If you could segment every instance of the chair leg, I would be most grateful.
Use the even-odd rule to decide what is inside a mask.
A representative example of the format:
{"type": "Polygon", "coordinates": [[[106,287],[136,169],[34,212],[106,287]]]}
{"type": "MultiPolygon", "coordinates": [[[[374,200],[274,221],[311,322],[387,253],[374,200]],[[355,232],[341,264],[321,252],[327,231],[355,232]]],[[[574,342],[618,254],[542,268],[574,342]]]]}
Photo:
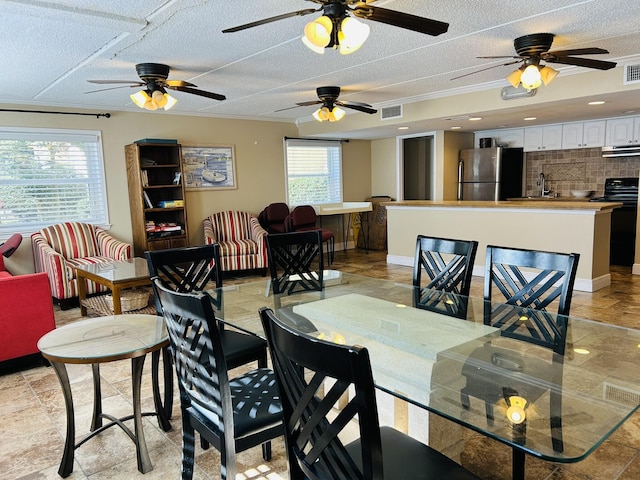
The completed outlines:
{"type": "Polygon", "coordinates": [[[182,460],[182,467],[181,480],[192,480],[193,476],[195,456],[195,433],[188,416],[183,413],[182,420],[183,425],[182,426],[183,432],[182,439],[183,443],[182,460]]]}
{"type": "Polygon", "coordinates": [[[461,392],[461,403],[462,407],[466,410],[469,410],[470,408],[470,398],[468,394],[466,392],[462,391],[461,392]]]}
{"type": "Polygon", "coordinates": [[[271,441],[269,441],[262,444],[262,452],[263,458],[266,462],[267,461],[271,460],[272,456],[272,450],[271,441]]]}
{"type": "Polygon", "coordinates": [[[266,368],[268,367],[267,360],[267,355],[266,348],[264,352],[258,359],[258,368],[266,368]]]}
{"type": "Polygon", "coordinates": [[[493,426],[494,422],[493,404],[489,403],[490,402],[485,402],[485,407],[487,422],[488,426],[493,426]]]}

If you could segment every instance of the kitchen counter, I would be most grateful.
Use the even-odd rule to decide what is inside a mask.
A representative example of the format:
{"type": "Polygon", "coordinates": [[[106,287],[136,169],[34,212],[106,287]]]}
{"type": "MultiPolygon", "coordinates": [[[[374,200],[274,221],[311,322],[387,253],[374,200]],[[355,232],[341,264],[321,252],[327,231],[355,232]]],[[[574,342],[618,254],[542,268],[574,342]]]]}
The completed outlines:
{"type": "Polygon", "coordinates": [[[531,196],[527,197],[509,198],[508,197],[507,201],[544,201],[567,202],[589,202],[592,197],[538,197],[531,196]]]}
{"type": "Polygon", "coordinates": [[[578,199],[566,197],[548,198],[535,197],[531,198],[512,199],[504,201],[459,201],[455,200],[447,201],[414,200],[408,201],[403,201],[385,202],[380,204],[387,207],[422,207],[469,208],[522,209],[538,208],[553,209],[581,210],[602,211],[620,207],[624,204],[618,202],[589,202],[588,199],[578,199]],[[535,203],[535,207],[531,205],[535,203]]]}
{"type": "Polygon", "coordinates": [[[387,213],[387,263],[412,266],[417,235],[469,240],[475,240],[479,243],[472,275],[483,276],[485,267],[485,253],[487,245],[495,245],[526,249],[580,254],[574,289],[592,292],[610,285],[611,280],[609,266],[611,212],[623,204],[616,202],[591,202],[581,199],[568,201],[524,199],[503,201],[410,201],[384,202],[387,213]]]}

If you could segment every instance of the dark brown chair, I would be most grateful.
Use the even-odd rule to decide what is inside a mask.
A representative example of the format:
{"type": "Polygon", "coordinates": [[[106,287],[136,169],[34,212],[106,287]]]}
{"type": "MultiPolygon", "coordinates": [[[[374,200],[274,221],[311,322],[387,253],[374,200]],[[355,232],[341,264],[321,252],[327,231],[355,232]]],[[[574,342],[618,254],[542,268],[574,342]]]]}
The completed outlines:
{"type": "Polygon", "coordinates": [[[267,337],[274,370],[280,390],[285,426],[285,439],[291,480],[315,479],[332,480],[434,479],[469,480],[478,478],[447,457],[414,439],[390,427],[379,427],[375,392],[368,351],[364,347],[339,345],[299,333],[277,319],[269,308],[261,308],[260,314],[267,337]],[[358,428],[358,439],[345,445],[339,438],[345,428],[358,428]],[[334,411],[335,404],[343,395],[349,397],[349,403],[338,412],[334,411]]]}
{"type": "MultiPolygon", "coordinates": [[[[563,360],[567,342],[569,313],[579,254],[572,253],[568,254],[492,246],[487,246],[484,288],[484,323],[500,329],[501,336],[527,343],[523,348],[527,350],[541,348],[540,355],[534,359],[513,348],[509,348],[497,339],[486,343],[473,351],[463,366],[462,374],[466,379],[466,385],[461,391],[461,402],[466,409],[470,407],[470,396],[484,400],[488,424],[493,424],[494,418],[493,406],[501,400],[508,400],[507,396],[523,397],[530,405],[549,390],[550,394],[550,423],[553,449],[559,452],[563,452],[561,388],[563,373],[563,360]],[[514,380],[513,371],[518,371],[523,381],[514,380]],[[494,293],[498,294],[504,303],[494,297],[494,293]],[[542,354],[549,351],[548,359],[542,354]]],[[[524,469],[524,453],[514,450],[514,469],[524,469]]],[[[526,423],[519,433],[526,436],[526,423]]]]}
{"type": "Polygon", "coordinates": [[[413,274],[414,298],[414,307],[432,310],[462,318],[466,317],[468,303],[464,297],[468,297],[471,285],[472,273],[478,242],[472,241],[441,238],[417,235],[413,274]]]}
{"type": "Polygon", "coordinates": [[[319,230],[322,235],[322,242],[327,244],[329,256],[329,265],[333,262],[335,249],[335,237],[332,231],[327,229],[322,228],[316,225],[317,221],[317,215],[314,208],[309,205],[302,205],[294,207],[285,223],[288,231],[296,231],[319,230]]]}
{"type": "Polygon", "coordinates": [[[285,224],[285,220],[290,212],[287,203],[277,202],[268,205],[263,211],[264,227],[268,233],[285,233],[287,230],[285,224]]]}
{"type": "Polygon", "coordinates": [[[202,439],[215,447],[221,453],[221,479],[236,480],[236,453],[262,444],[263,458],[268,461],[271,457],[271,440],[283,435],[282,412],[278,389],[273,371],[265,368],[260,368],[230,379],[221,335],[210,299],[204,292],[186,293],[175,292],[164,287],[157,277],[153,282],[154,290],[159,297],[168,331],[172,356],[179,384],[182,421],[182,480],[189,480],[193,477],[195,446],[195,430],[199,433],[202,439]]]}

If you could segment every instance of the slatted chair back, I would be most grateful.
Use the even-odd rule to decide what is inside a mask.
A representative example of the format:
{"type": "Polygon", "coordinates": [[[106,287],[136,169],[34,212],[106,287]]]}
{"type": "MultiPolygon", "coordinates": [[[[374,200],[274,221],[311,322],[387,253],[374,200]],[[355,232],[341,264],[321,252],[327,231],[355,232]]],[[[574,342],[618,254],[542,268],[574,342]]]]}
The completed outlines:
{"type": "Polygon", "coordinates": [[[323,281],[324,261],[321,232],[317,230],[312,231],[292,232],[280,234],[268,234],[267,239],[267,250],[271,280],[274,295],[290,295],[296,293],[308,291],[321,291],[324,285],[323,281]]]}
{"type": "MultiPolygon", "coordinates": [[[[222,478],[236,479],[235,454],[282,435],[282,423],[281,406],[276,381],[272,370],[260,368],[230,380],[221,337],[212,305],[208,296],[202,292],[182,293],[165,288],[157,277],[154,281],[154,288],[161,301],[170,341],[172,357],[179,384],[183,431],[183,455],[182,478],[192,478],[193,473],[195,444],[194,431],[198,431],[203,439],[221,452],[221,464],[222,478]]],[[[263,446],[263,456],[268,456],[263,446]]]]}
{"type": "MultiPolygon", "coordinates": [[[[218,309],[223,305],[217,293],[222,286],[222,279],[220,269],[220,253],[218,244],[151,251],[145,252],[150,278],[158,277],[164,287],[173,291],[182,292],[202,291],[208,288],[217,290],[212,300],[218,309]]],[[[158,314],[162,316],[162,308],[156,295],[156,307],[158,314]]]]}
{"type": "Polygon", "coordinates": [[[567,334],[567,317],[570,312],[571,301],[579,257],[577,253],[560,253],[501,247],[489,245],[487,249],[484,287],[485,309],[484,323],[501,329],[501,335],[522,340],[548,348],[559,354],[564,354],[567,334]],[[523,307],[523,311],[499,305],[500,300],[495,298],[494,293],[498,294],[505,305],[513,305],[523,307]]]}
{"type": "Polygon", "coordinates": [[[364,347],[338,345],[297,334],[278,321],[271,310],[262,308],[260,314],[270,347],[274,370],[280,385],[285,423],[285,434],[292,480],[304,478],[317,479],[382,479],[382,460],[381,441],[376,406],[376,401],[368,351],[364,347]],[[361,439],[361,468],[354,460],[351,452],[346,449],[339,436],[346,429],[357,425],[361,439]],[[331,418],[334,404],[351,389],[353,394],[336,418],[331,418]]]}

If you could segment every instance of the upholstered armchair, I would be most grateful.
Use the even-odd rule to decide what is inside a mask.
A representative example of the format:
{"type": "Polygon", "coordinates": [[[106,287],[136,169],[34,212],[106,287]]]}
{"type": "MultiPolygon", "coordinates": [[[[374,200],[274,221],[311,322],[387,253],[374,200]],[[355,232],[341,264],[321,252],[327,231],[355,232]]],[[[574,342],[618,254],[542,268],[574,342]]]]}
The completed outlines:
{"type": "Polygon", "coordinates": [[[225,211],[212,214],[203,220],[205,244],[219,243],[220,247],[221,271],[254,270],[262,270],[265,274],[268,263],[266,245],[266,231],[260,224],[257,217],[249,212],[235,211],[225,211]]]}
{"type": "MultiPolygon", "coordinates": [[[[46,272],[49,278],[51,294],[64,310],[72,305],[70,300],[78,296],[78,289],[75,266],[100,263],[131,259],[131,246],[112,237],[105,230],[93,225],[76,222],[67,222],[46,227],[31,235],[35,272],[46,272]]],[[[87,280],[87,294],[106,292],[106,287],[87,280]]]]}

